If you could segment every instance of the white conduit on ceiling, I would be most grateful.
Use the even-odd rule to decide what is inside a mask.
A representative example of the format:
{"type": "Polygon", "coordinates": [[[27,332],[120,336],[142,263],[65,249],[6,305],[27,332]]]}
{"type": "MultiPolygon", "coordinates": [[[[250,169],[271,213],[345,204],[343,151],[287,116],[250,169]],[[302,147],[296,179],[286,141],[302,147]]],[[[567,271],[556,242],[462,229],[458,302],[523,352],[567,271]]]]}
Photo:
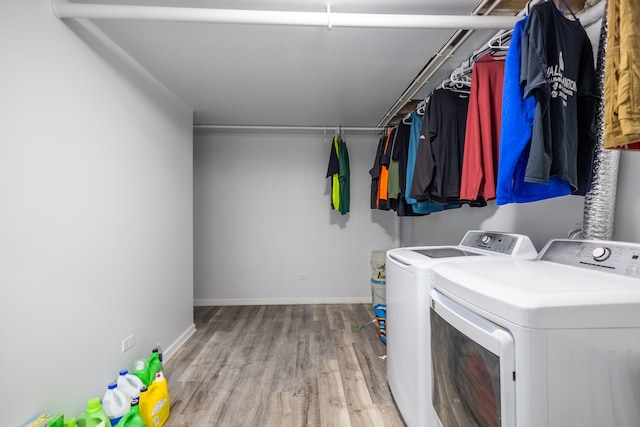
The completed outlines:
{"type": "Polygon", "coordinates": [[[225,125],[203,124],[194,124],[192,128],[199,130],[244,130],[267,131],[322,131],[324,132],[329,131],[364,132],[368,133],[373,132],[381,132],[388,129],[384,127],[362,127],[340,126],[296,126],[260,125],[225,125]]]}
{"type": "Polygon", "coordinates": [[[517,20],[514,16],[443,15],[370,14],[356,13],[333,13],[328,6],[327,12],[271,11],[170,7],[153,6],[111,5],[72,3],[55,0],[51,3],[53,12],[57,18],[92,19],[109,19],[163,21],[201,23],[271,25],[314,26],[331,28],[338,27],[440,29],[503,29],[512,28],[517,20]]]}

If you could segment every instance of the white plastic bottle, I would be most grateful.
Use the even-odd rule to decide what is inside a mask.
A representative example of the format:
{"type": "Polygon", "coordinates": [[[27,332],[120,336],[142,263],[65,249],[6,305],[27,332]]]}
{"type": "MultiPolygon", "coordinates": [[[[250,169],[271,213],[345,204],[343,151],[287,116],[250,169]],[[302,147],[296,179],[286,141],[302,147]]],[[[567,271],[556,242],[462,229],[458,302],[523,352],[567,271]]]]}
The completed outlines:
{"type": "Polygon", "coordinates": [[[103,397],[102,402],[102,406],[107,416],[110,420],[112,426],[115,426],[123,416],[129,412],[130,408],[130,402],[129,400],[122,391],[118,390],[116,381],[108,385],[108,388],[103,397]]]}
{"type": "Polygon", "coordinates": [[[117,389],[124,393],[130,403],[133,398],[139,398],[140,390],[144,385],[141,379],[136,376],[132,374],[129,374],[127,369],[125,369],[120,371],[119,376],[117,380],[117,389]]]}

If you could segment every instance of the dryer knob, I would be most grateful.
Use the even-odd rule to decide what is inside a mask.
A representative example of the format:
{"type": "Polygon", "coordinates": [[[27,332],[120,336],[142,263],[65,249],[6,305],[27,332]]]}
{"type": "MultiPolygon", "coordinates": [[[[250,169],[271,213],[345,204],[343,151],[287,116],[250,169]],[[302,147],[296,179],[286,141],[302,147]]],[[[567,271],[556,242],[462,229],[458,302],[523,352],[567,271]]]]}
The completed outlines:
{"type": "Polygon", "coordinates": [[[489,235],[486,234],[481,237],[481,242],[486,245],[490,243],[492,241],[492,237],[489,235]]]}
{"type": "Polygon", "coordinates": [[[611,253],[611,249],[606,247],[596,247],[598,248],[594,249],[592,255],[594,260],[599,261],[604,261],[610,257],[611,253]]]}

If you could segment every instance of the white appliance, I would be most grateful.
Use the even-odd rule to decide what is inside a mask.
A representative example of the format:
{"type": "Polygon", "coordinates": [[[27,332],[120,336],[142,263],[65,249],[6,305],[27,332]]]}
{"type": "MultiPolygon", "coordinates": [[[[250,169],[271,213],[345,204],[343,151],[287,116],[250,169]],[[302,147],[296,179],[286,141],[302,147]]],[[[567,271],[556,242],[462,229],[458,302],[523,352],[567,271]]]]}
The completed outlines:
{"type": "Polygon", "coordinates": [[[515,259],[443,264],[434,268],[430,307],[433,379],[433,408],[438,426],[569,427],[637,427],[640,423],[640,244],[600,241],[551,240],[535,260],[515,259]]]}
{"type": "Polygon", "coordinates": [[[411,247],[388,250],[386,262],[386,328],[387,350],[387,376],[389,385],[399,410],[406,424],[410,427],[433,426],[431,405],[431,373],[429,327],[429,294],[431,279],[431,269],[436,265],[454,260],[488,259],[493,257],[506,258],[515,256],[533,258],[538,254],[529,237],[523,235],[472,230],[467,232],[459,245],[411,247]]]}

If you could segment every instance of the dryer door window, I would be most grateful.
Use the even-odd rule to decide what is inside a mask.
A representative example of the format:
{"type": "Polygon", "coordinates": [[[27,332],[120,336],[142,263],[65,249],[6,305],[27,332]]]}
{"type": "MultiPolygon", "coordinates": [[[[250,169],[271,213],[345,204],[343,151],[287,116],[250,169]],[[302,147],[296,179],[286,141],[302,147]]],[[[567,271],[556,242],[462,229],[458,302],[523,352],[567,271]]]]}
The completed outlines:
{"type": "Polygon", "coordinates": [[[513,340],[511,335],[504,329],[454,303],[436,291],[432,291],[432,307],[430,311],[433,384],[432,405],[436,415],[443,427],[471,426],[494,427],[513,425],[508,419],[513,419],[515,385],[512,380],[513,356],[513,340]]]}

